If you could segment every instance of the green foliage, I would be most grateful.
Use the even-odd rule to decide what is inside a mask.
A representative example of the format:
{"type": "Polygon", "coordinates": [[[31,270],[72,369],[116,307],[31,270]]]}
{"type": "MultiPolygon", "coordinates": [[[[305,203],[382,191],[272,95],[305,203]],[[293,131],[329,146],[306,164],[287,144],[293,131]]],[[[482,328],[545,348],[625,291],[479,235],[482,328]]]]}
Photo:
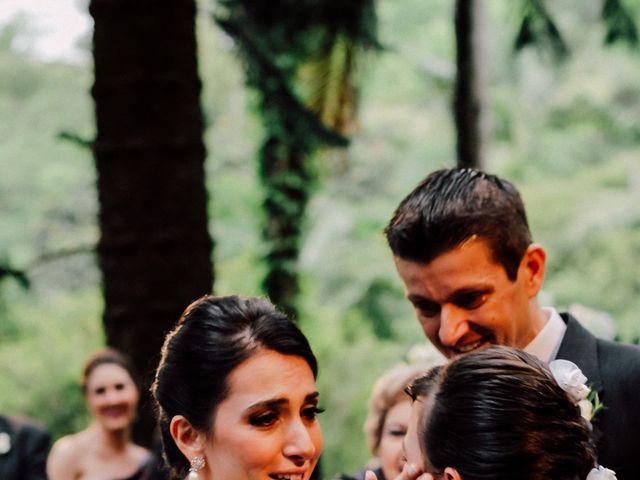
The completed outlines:
{"type": "Polygon", "coordinates": [[[563,59],[569,54],[569,50],[562,36],[553,19],[548,12],[544,4],[543,0],[525,0],[523,3],[522,21],[514,44],[516,51],[521,50],[528,46],[537,45],[551,53],[557,61],[563,59]]]}
{"type": "Polygon", "coordinates": [[[39,419],[48,426],[54,438],[76,431],[86,426],[87,418],[79,385],[81,366],[88,353],[104,343],[100,323],[96,321],[100,312],[99,291],[95,289],[84,293],[58,294],[42,303],[29,304],[28,300],[33,301],[33,296],[7,289],[5,293],[11,301],[11,308],[3,311],[0,323],[14,323],[20,334],[9,338],[3,337],[0,343],[0,368],[4,372],[0,379],[0,389],[3,393],[0,403],[0,411],[28,415],[39,419]]]}
{"type": "Polygon", "coordinates": [[[360,339],[358,343],[351,345],[338,343],[329,351],[321,351],[318,356],[322,371],[319,378],[318,385],[322,396],[321,403],[329,409],[321,420],[323,431],[326,441],[323,456],[323,467],[328,479],[340,470],[347,469],[351,471],[363,465],[370,456],[364,441],[363,425],[370,388],[378,377],[393,365],[401,360],[404,353],[403,348],[393,343],[381,344],[365,337],[360,339]]]}
{"type": "Polygon", "coordinates": [[[606,32],[604,42],[607,46],[621,41],[627,42],[631,47],[637,47],[638,43],[638,31],[631,14],[623,4],[621,0],[605,0],[602,12],[602,17],[606,27],[606,32]]]}
{"type": "Polygon", "coordinates": [[[259,158],[260,177],[265,188],[263,233],[270,249],[266,255],[267,273],[263,282],[264,291],[287,312],[297,318],[298,276],[297,265],[300,237],[305,211],[315,180],[311,166],[311,154],[322,145],[345,147],[348,143],[343,134],[354,115],[355,96],[351,77],[356,49],[376,47],[373,1],[369,0],[345,3],[332,0],[294,2],[283,0],[268,4],[246,0],[223,0],[215,17],[217,24],[235,40],[244,63],[247,85],[257,90],[259,101],[259,110],[266,132],[259,158]]]}
{"type": "Polygon", "coordinates": [[[29,288],[30,284],[29,280],[26,275],[25,271],[14,269],[7,265],[0,265],[0,282],[9,278],[12,278],[20,284],[24,288],[29,288]]]}
{"type": "Polygon", "coordinates": [[[552,289],[559,305],[568,305],[575,302],[589,305],[607,312],[619,321],[621,337],[631,340],[637,333],[635,308],[640,307],[640,281],[633,269],[622,267],[640,257],[640,218],[636,217],[631,225],[606,228],[592,227],[592,231],[586,234],[578,249],[567,251],[563,251],[556,255],[552,280],[547,286],[552,289]],[[581,279],[590,279],[586,283],[581,279]]]}
{"type": "Polygon", "coordinates": [[[363,330],[356,327],[360,324],[368,325],[375,337],[380,340],[395,340],[398,334],[395,330],[393,322],[398,300],[402,293],[396,284],[392,284],[387,278],[373,279],[362,296],[346,313],[343,323],[345,340],[349,342],[357,341],[363,330]]]}
{"type": "MultiPolygon", "coordinates": [[[[399,337],[394,341],[379,341],[372,332],[370,326],[363,324],[355,339],[344,336],[345,318],[341,311],[341,299],[336,296],[328,297],[328,301],[321,303],[309,296],[302,296],[306,301],[303,307],[301,326],[309,338],[319,363],[318,387],[321,394],[321,406],[328,410],[320,417],[325,441],[323,453],[323,471],[326,478],[331,478],[335,473],[353,471],[363,465],[370,456],[364,440],[363,427],[370,390],[376,379],[393,365],[405,359],[410,346],[424,341],[416,321],[410,316],[401,317],[395,309],[391,318],[392,327],[399,337]]],[[[310,291],[317,279],[305,278],[303,291],[310,291]]]]}
{"type": "MultiPolygon", "coordinates": [[[[299,151],[308,154],[319,144],[346,146],[346,139],[333,130],[335,124],[323,122],[323,110],[332,97],[335,102],[345,80],[336,82],[336,71],[350,68],[350,58],[343,51],[350,48],[345,42],[360,49],[378,48],[375,32],[376,24],[373,2],[369,0],[353,2],[321,1],[296,1],[281,0],[267,4],[248,0],[224,0],[219,2],[218,10],[214,17],[217,24],[235,40],[245,67],[247,85],[257,89],[260,96],[260,109],[269,137],[285,139],[299,151]],[[315,74],[300,75],[301,70],[310,63],[316,65],[315,74]]],[[[336,111],[342,110],[341,101],[336,102],[336,111]]]]}
{"type": "Polygon", "coordinates": [[[62,64],[46,64],[17,55],[10,50],[11,39],[21,26],[14,25],[0,31],[0,107],[2,128],[0,134],[0,250],[3,265],[11,268],[19,282],[30,285],[27,290],[14,279],[5,278],[0,285],[0,383],[0,411],[34,416],[46,424],[55,438],[83,427],[87,421],[82,397],[78,386],[81,364],[86,354],[104,341],[99,320],[101,304],[97,268],[91,254],[59,255],[59,251],[94,244],[97,237],[95,213],[97,204],[91,155],[57,138],[62,130],[78,131],[87,136],[93,132],[88,88],[90,77],[88,69],[62,64]]]}
{"type": "Polygon", "coordinates": [[[273,60],[271,52],[263,46],[260,40],[253,38],[244,25],[220,18],[216,22],[242,46],[246,59],[247,85],[256,88],[260,96],[260,110],[264,118],[265,127],[277,138],[291,138],[302,151],[307,153],[313,150],[319,142],[337,146],[345,146],[347,142],[345,138],[325,126],[316,114],[307,109],[295,93],[292,83],[292,57],[286,53],[273,60]]]}
{"type": "Polygon", "coordinates": [[[0,110],[3,116],[0,140],[2,151],[0,158],[0,238],[0,253],[10,259],[11,266],[17,270],[23,270],[38,256],[48,251],[80,244],[95,243],[97,236],[95,215],[97,203],[93,182],[95,177],[89,152],[82,151],[67,142],[60,141],[57,137],[61,130],[80,130],[84,135],[93,132],[89,98],[89,72],[67,65],[54,64],[46,65],[14,55],[9,49],[0,50],[0,110]]]}
{"type": "MultiPolygon", "coordinates": [[[[519,51],[529,46],[537,46],[542,50],[552,54],[556,60],[565,60],[571,51],[557,24],[556,20],[545,4],[544,0],[522,0],[521,23],[514,44],[514,50],[519,51]]],[[[610,46],[616,43],[623,42],[632,48],[638,45],[638,33],[636,23],[633,15],[621,0],[604,0],[601,15],[601,20],[605,27],[604,44],[610,46]]]]}
{"type": "MultiPolygon", "coordinates": [[[[386,49],[359,64],[358,79],[362,80],[358,126],[348,151],[327,151],[316,161],[312,175],[320,178],[301,227],[299,268],[301,273],[299,319],[319,358],[321,403],[328,410],[321,418],[325,436],[324,473],[354,472],[368,460],[362,429],[370,387],[379,376],[424,337],[404,296],[381,231],[400,200],[430,170],[455,164],[450,104],[453,43],[451,2],[443,1],[398,0],[378,3],[380,42],[386,49]]],[[[523,192],[534,236],[549,251],[544,293],[561,309],[575,302],[606,311],[614,317],[622,341],[640,338],[637,267],[640,262],[640,172],[636,155],[640,141],[637,117],[640,106],[640,59],[635,51],[601,48],[605,27],[589,2],[545,2],[573,53],[560,67],[551,66],[528,48],[515,58],[511,49],[516,27],[509,2],[487,2],[490,111],[492,119],[488,169],[512,179],[523,192]]],[[[0,296],[0,410],[30,414],[48,424],[55,437],[82,428],[88,420],[77,385],[84,356],[102,343],[99,273],[89,247],[97,241],[95,179],[90,155],[76,144],[57,139],[60,132],[73,132],[79,139],[91,138],[94,131],[89,94],[90,67],[43,63],[18,56],[0,43],[0,208],[0,263],[26,273],[32,287],[26,291],[11,277],[2,282],[0,296]],[[89,246],[77,255],[54,257],[48,253],[89,246]]],[[[210,227],[216,242],[217,293],[259,294],[266,267],[261,261],[269,249],[261,235],[263,190],[254,160],[267,125],[256,111],[262,98],[244,86],[244,71],[231,52],[230,39],[203,16],[198,20],[201,75],[208,128],[205,135],[209,156],[206,169],[210,201],[210,227]]],[[[282,184],[297,188],[299,180],[286,177],[282,184]]],[[[635,15],[640,3],[624,2],[635,15]]]]}

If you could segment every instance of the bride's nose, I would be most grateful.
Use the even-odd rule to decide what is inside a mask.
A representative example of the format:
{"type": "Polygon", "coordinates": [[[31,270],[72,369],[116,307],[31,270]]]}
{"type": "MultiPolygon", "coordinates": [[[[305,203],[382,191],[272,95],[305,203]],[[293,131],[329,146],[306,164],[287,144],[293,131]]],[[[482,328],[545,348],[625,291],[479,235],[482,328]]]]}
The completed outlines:
{"type": "Polygon", "coordinates": [[[296,466],[302,466],[306,461],[313,459],[316,455],[316,445],[309,429],[302,420],[294,420],[287,429],[285,439],[285,443],[283,449],[284,456],[292,460],[296,466]]]}

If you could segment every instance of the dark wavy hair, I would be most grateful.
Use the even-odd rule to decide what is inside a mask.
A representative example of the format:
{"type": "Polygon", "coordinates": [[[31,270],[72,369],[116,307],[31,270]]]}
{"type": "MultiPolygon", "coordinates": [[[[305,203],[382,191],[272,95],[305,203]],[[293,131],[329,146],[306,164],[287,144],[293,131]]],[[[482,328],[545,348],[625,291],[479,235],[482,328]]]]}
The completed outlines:
{"type": "Polygon", "coordinates": [[[317,362],[306,338],[296,325],[284,314],[276,309],[268,300],[261,298],[233,296],[205,296],[188,306],[174,330],[167,335],[162,349],[161,358],[151,390],[156,401],[158,418],[162,439],[165,459],[176,478],[185,478],[189,468],[189,462],[178,449],[169,431],[171,419],[177,415],[183,415],[195,428],[208,434],[214,429],[213,421],[217,408],[229,393],[228,376],[240,364],[260,349],[272,350],[281,354],[298,356],[304,359],[311,369],[315,378],[317,374],[317,362]]]}
{"type": "Polygon", "coordinates": [[[126,355],[115,349],[110,347],[106,347],[96,351],[90,355],[84,362],[81,380],[81,387],[83,394],[87,394],[87,385],[89,377],[98,366],[106,364],[114,364],[119,366],[125,370],[131,378],[137,389],[139,389],[139,378],[129,359],[126,355]]]}
{"type": "Polygon", "coordinates": [[[519,264],[525,251],[532,241],[523,202],[515,186],[511,183],[494,175],[470,168],[441,169],[430,174],[400,203],[385,230],[387,241],[394,255],[405,260],[426,264],[472,237],[476,236],[485,241],[491,252],[494,260],[503,267],[511,281],[516,279],[519,264]]]}
{"type": "Polygon", "coordinates": [[[493,346],[455,359],[449,364],[433,370],[413,383],[407,390],[413,398],[426,397],[431,409],[425,409],[418,432],[420,443],[426,464],[423,468],[439,477],[447,466],[455,468],[464,480],[503,480],[507,479],[530,480],[583,480],[595,464],[596,454],[589,423],[581,417],[580,410],[558,385],[545,365],[536,358],[520,350],[502,346],[493,346]]]}

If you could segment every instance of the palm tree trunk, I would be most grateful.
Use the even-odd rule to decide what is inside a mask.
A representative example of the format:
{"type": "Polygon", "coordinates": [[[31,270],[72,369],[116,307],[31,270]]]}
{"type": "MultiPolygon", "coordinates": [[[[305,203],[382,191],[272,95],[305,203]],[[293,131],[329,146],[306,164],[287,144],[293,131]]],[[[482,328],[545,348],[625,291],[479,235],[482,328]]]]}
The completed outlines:
{"type": "MultiPolygon", "coordinates": [[[[211,256],[212,242],[207,229],[207,197],[204,181],[205,148],[202,140],[203,124],[199,100],[201,86],[197,67],[195,29],[195,4],[193,0],[91,0],[90,10],[95,22],[93,42],[95,81],[92,92],[95,103],[97,130],[94,152],[98,176],[100,239],[98,249],[105,303],[103,320],[108,344],[128,354],[144,380],[143,389],[144,394],[157,364],[163,337],[189,302],[211,291],[213,280],[211,256]]],[[[146,393],[141,404],[140,421],[134,430],[136,440],[149,445],[154,423],[146,393]]]]}

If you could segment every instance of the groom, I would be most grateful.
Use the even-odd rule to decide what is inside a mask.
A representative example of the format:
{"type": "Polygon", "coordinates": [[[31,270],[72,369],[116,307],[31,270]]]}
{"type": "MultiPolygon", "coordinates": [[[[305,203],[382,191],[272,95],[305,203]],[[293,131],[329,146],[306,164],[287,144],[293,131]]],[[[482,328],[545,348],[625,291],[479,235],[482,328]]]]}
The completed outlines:
{"type": "Polygon", "coordinates": [[[592,419],[599,463],[617,472],[618,480],[637,479],[636,449],[640,442],[640,348],[597,339],[586,330],[570,315],[539,305],[537,298],[544,279],[546,253],[542,246],[532,241],[523,203],[516,188],[509,181],[472,169],[447,169],[434,172],[424,179],[400,204],[385,230],[398,272],[405,286],[405,292],[427,337],[448,358],[492,344],[508,345],[521,348],[547,362],[557,358],[571,360],[580,367],[605,408],[592,419]]]}

